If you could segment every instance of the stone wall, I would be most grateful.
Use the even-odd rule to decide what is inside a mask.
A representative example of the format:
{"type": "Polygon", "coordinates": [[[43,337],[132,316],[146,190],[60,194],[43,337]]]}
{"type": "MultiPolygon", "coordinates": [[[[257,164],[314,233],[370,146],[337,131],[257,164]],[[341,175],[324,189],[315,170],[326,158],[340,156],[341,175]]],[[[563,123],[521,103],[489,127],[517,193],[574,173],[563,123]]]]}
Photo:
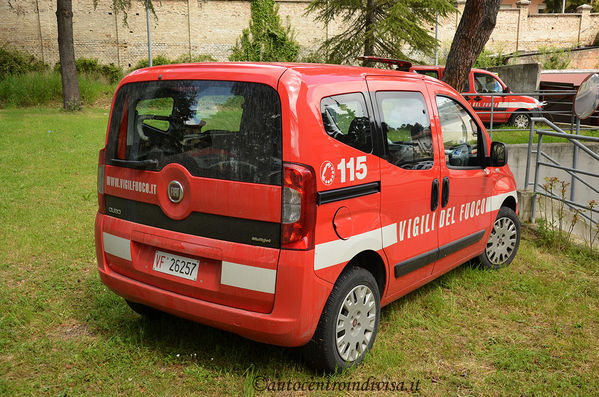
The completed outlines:
{"type": "MultiPolygon", "coordinates": [[[[573,49],[565,54],[563,56],[570,60],[568,65],[568,69],[582,69],[586,70],[595,69],[599,69],[599,46],[573,49]]],[[[538,52],[533,52],[527,53],[509,59],[508,64],[526,64],[536,62],[542,63],[544,58],[547,56],[542,53],[538,52]]]]}
{"type": "MultiPolygon", "coordinates": [[[[153,55],[163,55],[174,58],[184,54],[208,54],[219,60],[226,60],[242,29],[248,27],[250,16],[250,0],[154,0],[157,18],[150,16],[153,55]]],[[[146,14],[142,3],[134,0],[128,15],[128,25],[124,25],[122,15],[116,15],[111,8],[112,0],[98,0],[98,6],[94,9],[92,0],[73,0],[74,32],[76,57],[98,58],[102,63],[113,63],[127,69],[147,56],[146,14]]],[[[568,47],[593,43],[599,32],[599,14],[590,14],[590,7],[580,6],[578,14],[550,14],[528,15],[529,0],[520,0],[516,9],[500,9],[497,26],[488,43],[488,48],[508,53],[515,51],[536,50],[539,45],[562,46],[568,47]]],[[[0,45],[6,45],[27,51],[50,64],[57,63],[58,55],[55,0],[21,0],[12,2],[14,9],[9,8],[8,1],[0,1],[0,45]]],[[[344,26],[343,21],[335,21],[327,26],[304,14],[309,0],[278,0],[282,22],[290,24],[294,30],[303,55],[315,50],[325,39],[339,32],[344,26]]],[[[448,48],[452,40],[465,4],[465,0],[458,0],[458,11],[440,20],[439,39],[444,47],[448,48]]],[[[428,28],[434,35],[434,26],[428,28]]]]}

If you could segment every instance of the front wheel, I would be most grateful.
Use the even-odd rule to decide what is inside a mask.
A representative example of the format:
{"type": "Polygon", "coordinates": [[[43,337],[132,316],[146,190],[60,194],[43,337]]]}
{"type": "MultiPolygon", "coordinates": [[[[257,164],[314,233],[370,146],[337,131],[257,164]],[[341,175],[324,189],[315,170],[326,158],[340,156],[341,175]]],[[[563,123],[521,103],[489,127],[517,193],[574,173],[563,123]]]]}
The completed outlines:
{"type": "Polygon", "coordinates": [[[513,114],[510,118],[510,124],[515,127],[519,129],[526,129],[530,128],[531,119],[529,114],[520,112],[513,114]]]}
{"type": "Polygon", "coordinates": [[[507,207],[501,207],[499,211],[484,252],[479,256],[479,260],[482,266],[486,268],[495,269],[506,267],[513,261],[519,246],[521,234],[521,227],[520,222],[515,212],[511,209],[507,207]]]}
{"type": "Polygon", "coordinates": [[[365,269],[357,267],[351,267],[344,271],[335,284],[323,311],[316,331],[311,341],[304,348],[306,358],[313,367],[330,373],[335,372],[340,372],[345,368],[359,364],[364,358],[373,345],[378,328],[380,315],[380,293],[373,275],[365,269]]]}

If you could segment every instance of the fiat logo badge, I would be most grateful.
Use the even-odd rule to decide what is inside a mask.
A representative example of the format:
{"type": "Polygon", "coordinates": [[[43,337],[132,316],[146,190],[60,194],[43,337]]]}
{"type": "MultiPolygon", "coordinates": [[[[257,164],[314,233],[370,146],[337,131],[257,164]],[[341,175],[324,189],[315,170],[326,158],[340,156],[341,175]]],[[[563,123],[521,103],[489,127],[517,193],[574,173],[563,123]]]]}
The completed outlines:
{"type": "Polygon", "coordinates": [[[175,203],[179,203],[183,198],[184,194],[184,190],[183,187],[180,182],[176,181],[171,181],[168,186],[168,196],[171,202],[175,203]]]}

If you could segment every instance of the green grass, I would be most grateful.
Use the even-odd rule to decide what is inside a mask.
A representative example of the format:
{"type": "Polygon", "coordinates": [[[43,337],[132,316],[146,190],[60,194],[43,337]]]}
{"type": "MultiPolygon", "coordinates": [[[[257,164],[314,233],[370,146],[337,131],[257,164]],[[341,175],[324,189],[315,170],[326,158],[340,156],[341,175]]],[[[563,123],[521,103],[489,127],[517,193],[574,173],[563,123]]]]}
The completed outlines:
{"type": "MultiPolygon", "coordinates": [[[[494,273],[464,265],[383,309],[378,337],[373,350],[362,366],[331,378],[313,372],[297,359],[297,351],[252,342],[232,334],[168,316],[150,322],[133,313],[122,300],[100,283],[96,268],[93,227],[96,205],[96,174],[97,152],[104,142],[108,111],[95,109],[72,113],[49,109],[0,109],[0,395],[230,395],[254,395],[253,382],[272,381],[366,381],[370,376],[379,381],[419,381],[420,395],[473,395],[477,396],[546,395],[590,396],[599,391],[599,263],[580,253],[555,252],[527,235],[512,266],[494,273]]],[[[280,395],[340,395],[336,392],[287,392],[280,395]]],[[[406,393],[388,392],[380,395],[397,395],[406,393]]]]}
{"type": "MultiPolygon", "coordinates": [[[[0,81],[0,107],[14,107],[52,105],[62,103],[62,91],[61,76],[59,72],[34,72],[21,75],[11,75],[0,81]]],[[[93,105],[97,101],[109,102],[116,88],[116,84],[109,84],[104,79],[97,76],[91,76],[84,74],[79,74],[78,79],[81,98],[84,105],[89,106],[93,105]]]]}
{"type": "MultiPolygon", "coordinates": [[[[506,125],[499,125],[493,127],[493,141],[498,141],[507,144],[516,144],[529,143],[530,130],[522,131],[506,131],[506,129],[513,129],[514,127],[506,125]]],[[[568,140],[556,137],[548,136],[543,136],[543,143],[565,143],[569,142],[568,140]]],[[[588,130],[586,129],[582,129],[580,134],[586,136],[599,137],[599,129],[588,130]]],[[[553,132],[557,132],[547,126],[537,126],[537,129],[541,129],[553,132]]],[[[538,136],[535,132],[533,139],[534,144],[538,141],[538,136]]],[[[569,127],[560,127],[567,133],[569,133],[569,127]]],[[[490,127],[486,127],[488,133],[490,133],[490,127]]]]}

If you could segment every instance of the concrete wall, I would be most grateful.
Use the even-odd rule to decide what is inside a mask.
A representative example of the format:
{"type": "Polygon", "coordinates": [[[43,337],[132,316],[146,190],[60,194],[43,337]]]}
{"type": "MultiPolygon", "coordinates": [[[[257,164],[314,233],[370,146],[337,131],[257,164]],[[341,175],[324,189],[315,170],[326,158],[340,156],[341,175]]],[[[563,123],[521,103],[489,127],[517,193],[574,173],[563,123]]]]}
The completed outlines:
{"type": "MultiPolygon", "coordinates": [[[[527,144],[513,144],[508,146],[508,163],[515,177],[518,189],[524,189],[527,154],[527,144]]],[[[572,167],[573,155],[573,145],[569,143],[551,143],[542,145],[542,150],[552,158],[557,161],[563,166],[568,167],[572,167]]],[[[592,199],[599,203],[599,195],[577,180],[575,187],[576,202],[585,204],[592,199]]],[[[540,167],[540,171],[538,181],[541,185],[545,183],[545,177],[554,177],[567,182],[571,182],[571,176],[565,171],[547,167],[540,167]]],[[[578,165],[578,169],[590,172],[599,173],[599,162],[586,153],[579,151],[578,165]]],[[[599,178],[588,176],[578,175],[598,189],[599,187],[599,178]]],[[[530,177],[530,182],[534,183],[534,178],[536,155],[532,154],[531,160],[530,177]]],[[[587,143],[586,146],[590,148],[594,153],[599,154],[599,144],[595,143],[587,143]]],[[[570,199],[570,187],[567,188],[567,198],[570,199]]],[[[532,149],[536,150],[536,144],[534,144],[532,149]]],[[[544,162],[550,162],[545,159],[544,162]]]]}
{"type": "MultiPolygon", "coordinates": [[[[219,60],[226,60],[242,29],[248,27],[250,16],[250,0],[154,0],[157,19],[151,18],[153,53],[175,58],[183,54],[208,54],[219,60]]],[[[132,7],[128,14],[128,26],[123,23],[122,15],[116,15],[111,8],[112,0],[98,0],[98,7],[94,9],[92,0],[73,0],[75,49],[77,57],[97,58],[103,63],[114,63],[126,69],[147,55],[145,11],[140,1],[132,1],[132,7]]],[[[535,50],[541,45],[569,47],[579,44],[592,44],[599,31],[599,14],[590,14],[590,7],[582,6],[577,14],[549,14],[529,15],[529,0],[520,0],[517,8],[500,10],[496,27],[486,47],[505,53],[526,50],[535,50]]],[[[27,51],[49,64],[57,63],[58,55],[55,0],[24,0],[12,1],[13,9],[5,0],[0,2],[0,45],[6,45],[27,51]]],[[[344,26],[343,20],[335,21],[327,26],[313,20],[313,15],[305,16],[305,9],[310,0],[278,0],[282,22],[291,24],[304,54],[314,50],[327,38],[341,31],[344,26]]],[[[440,20],[439,38],[444,47],[449,48],[465,5],[465,0],[457,0],[458,11],[440,20]]],[[[434,26],[429,26],[430,33],[434,35],[434,26]]]]}
{"type": "Polygon", "coordinates": [[[541,68],[538,63],[531,63],[527,64],[509,65],[500,67],[486,68],[489,70],[498,74],[500,78],[504,81],[513,92],[530,93],[538,90],[540,81],[541,68]]]}

